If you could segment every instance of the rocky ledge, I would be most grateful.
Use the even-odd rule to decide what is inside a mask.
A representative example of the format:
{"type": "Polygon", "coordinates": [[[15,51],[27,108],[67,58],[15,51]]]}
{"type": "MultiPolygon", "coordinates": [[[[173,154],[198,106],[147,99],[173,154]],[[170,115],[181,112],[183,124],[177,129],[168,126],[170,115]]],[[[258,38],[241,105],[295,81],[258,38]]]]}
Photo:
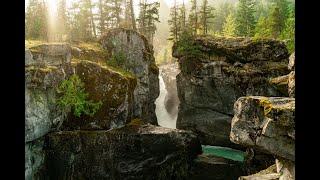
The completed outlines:
{"type": "Polygon", "coordinates": [[[192,161],[197,155],[201,153],[201,146],[199,141],[196,136],[191,132],[186,131],[169,129],[146,124],[140,124],[136,121],[122,128],[106,131],[67,131],[52,133],[47,136],[45,149],[46,153],[46,164],[50,178],[57,179],[154,179],[185,179],[188,177],[190,168],[192,161]]]}

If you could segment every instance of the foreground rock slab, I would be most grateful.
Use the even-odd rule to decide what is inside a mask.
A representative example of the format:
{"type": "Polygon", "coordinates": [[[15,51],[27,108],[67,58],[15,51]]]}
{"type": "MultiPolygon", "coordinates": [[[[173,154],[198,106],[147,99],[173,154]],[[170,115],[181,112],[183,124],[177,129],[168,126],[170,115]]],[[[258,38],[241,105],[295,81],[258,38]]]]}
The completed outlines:
{"type": "Polygon", "coordinates": [[[280,157],[291,161],[295,161],[295,98],[285,98],[253,96],[243,97],[238,99],[234,106],[235,115],[232,120],[230,138],[232,142],[245,146],[254,148],[266,153],[275,155],[276,157],[280,157]]]}
{"type": "Polygon", "coordinates": [[[207,155],[203,154],[198,156],[198,157],[195,161],[192,170],[192,175],[187,179],[194,180],[234,180],[236,179],[244,173],[242,167],[242,163],[235,161],[229,160],[224,158],[211,155],[207,155]]]}
{"type": "Polygon", "coordinates": [[[176,130],[148,125],[138,125],[132,124],[121,128],[108,131],[67,131],[52,133],[47,136],[47,145],[45,149],[47,156],[46,162],[49,176],[53,179],[109,179],[113,180],[118,179],[155,179],[159,180],[174,179],[185,179],[188,177],[191,163],[201,151],[201,146],[199,141],[193,133],[186,131],[176,130]]]}

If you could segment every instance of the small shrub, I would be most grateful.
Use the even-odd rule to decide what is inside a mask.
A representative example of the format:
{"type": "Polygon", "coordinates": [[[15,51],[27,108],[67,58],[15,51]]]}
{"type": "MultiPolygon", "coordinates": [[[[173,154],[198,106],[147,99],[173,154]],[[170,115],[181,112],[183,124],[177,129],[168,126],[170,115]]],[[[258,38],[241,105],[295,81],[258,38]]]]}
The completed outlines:
{"type": "Polygon", "coordinates": [[[57,90],[61,95],[58,99],[57,102],[58,105],[63,108],[71,108],[71,109],[76,117],[79,117],[83,114],[87,115],[92,116],[99,110],[102,104],[102,102],[101,101],[97,102],[93,102],[92,100],[88,100],[88,95],[85,91],[84,88],[84,84],[81,80],[77,75],[72,75],[69,79],[62,81],[57,90]]]}

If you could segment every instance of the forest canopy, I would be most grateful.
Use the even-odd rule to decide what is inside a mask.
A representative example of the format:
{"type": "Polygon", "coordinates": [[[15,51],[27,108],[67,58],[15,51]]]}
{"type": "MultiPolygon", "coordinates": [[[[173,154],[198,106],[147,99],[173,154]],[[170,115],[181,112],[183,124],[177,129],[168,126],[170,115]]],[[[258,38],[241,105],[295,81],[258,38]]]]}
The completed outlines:
{"type": "Polygon", "coordinates": [[[113,28],[124,28],[133,29],[144,35],[155,48],[155,55],[161,59],[167,61],[169,60],[170,44],[179,40],[182,34],[187,33],[194,36],[203,35],[207,35],[231,37],[250,37],[255,39],[270,38],[285,41],[290,52],[294,52],[295,36],[295,4],[294,0],[55,0],[27,0],[25,10],[25,33],[26,39],[30,39],[48,41],[94,41],[98,39],[100,35],[113,28]]]}

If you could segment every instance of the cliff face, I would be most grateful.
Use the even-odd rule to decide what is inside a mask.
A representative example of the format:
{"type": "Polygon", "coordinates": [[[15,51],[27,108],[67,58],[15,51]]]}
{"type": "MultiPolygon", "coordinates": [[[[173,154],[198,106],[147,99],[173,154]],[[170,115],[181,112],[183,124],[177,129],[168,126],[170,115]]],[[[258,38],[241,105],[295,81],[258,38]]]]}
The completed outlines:
{"type": "Polygon", "coordinates": [[[284,95],[275,85],[269,82],[270,79],[279,76],[288,74],[287,64],[289,55],[287,50],[284,44],[278,41],[268,40],[255,41],[241,38],[231,39],[207,37],[202,37],[191,40],[191,46],[199,51],[199,55],[193,55],[185,51],[181,50],[183,45],[178,43],[173,46],[173,56],[177,58],[180,66],[181,71],[177,77],[177,86],[180,103],[177,124],[177,128],[192,130],[198,134],[203,144],[217,145],[233,147],[237,145],[230,142],[229,137],[231,126],[231,120],[233,116],[233,104],[239,97],[251,95],[278,96],[286,96],[287,90],[284,95]]]}
{"type": "Polygon", "coordinates": [[[155,113],[155,106],[154,102],[159,95],[159,78],[158,80],[159,71],[158,67],[155,65],[155,61],[152,48],[144,37],[135,31],[131,30],[120,29],[116,29],[108,31],[108,33],[101,37],[100,42],[105,50],[106,50],[111,57],[113,56],[122,55],[125,57],[120,67],[134,74],[137,79],[137,84],[136,88],[134,92],[134,109],[133,113],[136,118],[140,118],[146,122],[149,122],[153,124],[157,124],[157,121],[155,113]]]}

